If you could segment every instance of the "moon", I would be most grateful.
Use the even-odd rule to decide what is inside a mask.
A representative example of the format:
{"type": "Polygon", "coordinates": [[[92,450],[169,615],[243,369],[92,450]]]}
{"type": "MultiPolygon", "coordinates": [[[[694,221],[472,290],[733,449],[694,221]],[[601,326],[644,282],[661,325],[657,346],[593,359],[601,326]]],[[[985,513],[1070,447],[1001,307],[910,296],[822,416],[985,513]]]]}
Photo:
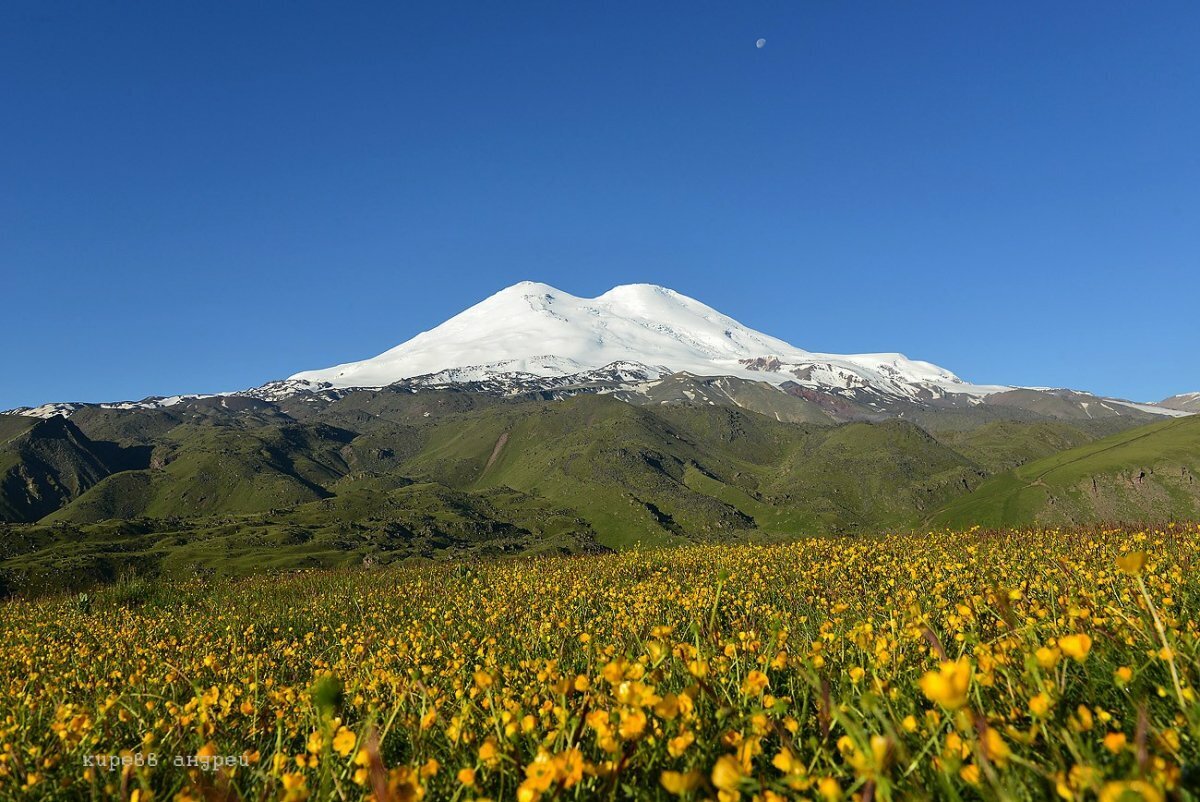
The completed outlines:
{"type": "Polygon", "coordinates": [[[766,42],[766,38],[760,38],[755,42],[756,48],[761,49],[765,46],[766,42]]]}

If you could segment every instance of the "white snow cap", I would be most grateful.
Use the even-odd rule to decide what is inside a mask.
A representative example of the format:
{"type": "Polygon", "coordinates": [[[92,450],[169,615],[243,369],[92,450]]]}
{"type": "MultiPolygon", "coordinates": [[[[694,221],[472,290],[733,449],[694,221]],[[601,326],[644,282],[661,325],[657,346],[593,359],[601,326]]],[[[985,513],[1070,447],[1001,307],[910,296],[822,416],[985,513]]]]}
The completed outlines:
{"type": "Polygon", "coordinates": [[[458,369],[464,380],[517,371],[546,377],[566,375],[619,362],[639,363],[672,372],[686,371],[700,375],[731,375],[778,384],[792,380],[802,385],[851,387],[868,385],[904,396],[951,392],[983,395],[1009,388],[967,384],[946,369],[897,354],[832,355],[812,353],[745,326],[705,304],[667,288],[650,284],[620,285],[595,298],[580,298],[542,283],[524,281],[503,290],[435,327],[373,358],[293,375],[290,379],[329,383],[336,387],[374,387],[449,369],[458,369]]]}

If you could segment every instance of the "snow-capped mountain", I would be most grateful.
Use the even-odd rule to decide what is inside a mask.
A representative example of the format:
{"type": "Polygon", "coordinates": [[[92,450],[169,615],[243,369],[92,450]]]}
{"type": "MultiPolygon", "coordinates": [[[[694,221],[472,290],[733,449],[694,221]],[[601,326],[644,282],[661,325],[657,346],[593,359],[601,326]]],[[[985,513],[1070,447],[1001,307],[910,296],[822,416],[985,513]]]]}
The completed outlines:
{"type": "Polygon", "coordinates": [[[702,303],[667,288],[649,284],[620,285],[595,298],[580,298],[544,284],[527,281],[508,287],[437,326],[373,358],[301,373],[242,391],[212,395],[179,395],[108,404],[58,403],[10,411],[33,417],[72,416],[85,406],[122,410],[188,408],[216,403],[244,409],[247,402],[284,403],[296,397],[313,402],[330,402],[355,391],[385,388],[407,392],[451,388],[504,396],[537,394],[555,399],[581,393],[611,393],[633,403],[728,403],[792,420],[870,420],[891,417],[920,417],[939,410],[960,415],[967,411],[976,419],[1015,418],[1086,419],[1116,417],[1180,416],[1200,412],[1200,395],[1181,395],[1157,404],[1141,404],[1064,389],[1026,388],[968,383],[944,368],[895,353],[840,355],[811,352],[752,329],[702,303]]]}
{"type": "Polygon", "coordinates": [[[813,353],[747,327],[706,305],[667,288],[647,284],[621,285],[595,298],[581,298],[541,283],[523,282],[503,290],[432,329],[374,358],[294,375],[290,381],[316,382],[335,387],[376,387],[427,375],[436,384],[489,381],[501,376],[565,377],[624,363],[642,380],[679,372],[839,390],[865,389],[900,398],[935,398],[952,393],[979,397],[1011,388],[969,384],[946,369],[897,354],[836,355],[813,353]]]}

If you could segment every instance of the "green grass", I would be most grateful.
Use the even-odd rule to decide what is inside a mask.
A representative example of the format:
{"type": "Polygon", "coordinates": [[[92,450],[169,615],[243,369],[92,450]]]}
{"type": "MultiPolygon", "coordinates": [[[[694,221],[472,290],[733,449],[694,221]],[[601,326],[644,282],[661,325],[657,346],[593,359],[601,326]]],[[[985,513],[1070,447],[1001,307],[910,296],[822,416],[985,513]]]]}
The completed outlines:
{"type": "Polygon", "coordinates": [[[1200,471],[1200,418],[1187,417],[1126,431],[1034,461],[986,481],[973,492],[954,500],[931,519],[936,525],[971,525],[1004,526],[1040,522],[1082,522],[1102,520],[1157,520],[1172,517],[1187,519],[1200,517],[1200,485],[1196,478],[1200,471]]]}
{"type": "Polygon", "coordinates": [[[1033,461],[1095,440],[1098,436],[1075,425],[1062,422],[1019,423],[1011,421],[997,421],[977,428],[959,431],[936,432],[936,437],[989,473],[997,473],[1012,469],[1033,461]]]}
{"type": "MultiPolygon", "coordinates": [[[[909,528],[927,523],[1010,525],[1035,521],[1158,520],[1200,517],[1193,477],[1198,446],[1194,419],[1157,424],[1089,443],[1094,433],[1080,423],[1003,421],[931,434],[908,420],[832,425],[792,421],[708,401],[636,406],[610,396],[583,395],[559,401],[504,399],[457,391],[381,391],[310,403],[201,405],[163,413],[86,409],[75,424],[0,420],[0,518],[27,522],[44,515],[38,526],[0,528],[0,575],[5,586],[76,585],[112,579],[132,564],[149,571],[243,573],[488,553],[570,552],[703,542],[735,542],[909,528]],[[1148,472],[1135,486],[1126,475],[1135,466],[1148,472]]],[[[695,379],[686,385],[691,392],[753,394],[758,386],[695,379]]]]}

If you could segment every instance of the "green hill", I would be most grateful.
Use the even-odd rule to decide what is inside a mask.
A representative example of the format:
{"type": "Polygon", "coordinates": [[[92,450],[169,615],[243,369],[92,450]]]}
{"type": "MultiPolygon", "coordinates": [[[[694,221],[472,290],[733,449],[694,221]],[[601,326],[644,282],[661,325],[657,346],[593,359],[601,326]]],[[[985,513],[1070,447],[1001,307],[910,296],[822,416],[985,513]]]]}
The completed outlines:
{"type": "Polygon", "coordinates": [[[284,569],[483,554],[589,550],[703,541],[726,542],[884,531],[936,523],[960,526],[1200,518],[1195,475],[1200,468],[1200,417],[1161,422],[1097,440],[1104,428],[1129,417],[1115,414],[1094,424],[1086,421],[945,418],[941,428],[904,419],[836,424],[810,400],[778,394],[764,407],[757,384],[681,375],[662,386],[662,395],[630,404],[613,395],[584,394],[558,400],[441,389],[398,388],[294,397],[277,403],[247,399],[202,399],[159,410],[84,407],[67,420],[0,416],[0,522],[0,585],[82,584],[89,578],[110,578],[129,565],[148,571],[284,569]]]}
{"type": "Polygon", "coordinates": [[[323,425],[265,426],[248,430],[231,427],[184,424],[172,429],[156,448],[149,468],[113,474],[46,519],[50,521],[85,523],[107,519],[147,516],[156,518],[265,511],[274,508],[287,507],[332,495],[326,486],[349,472],[342,450],[354,437],[353,433],[323,425]]]}
{"type": "Polygon", "coordinates": [[[933,509],[980,478],[977,470],[967,459],[913,425],[899,421],[822,426],[789,424],[732,408],[689,406],[635,407],[604,396],[582,396],[562,402],[466,416],[450,425],[435,427],[425,448],[405,469],[452,486],[470,488],[510,486],[575,510],[592,525],[602,543],[616,548],[636,542],[665,543],[684,537],[727,537],[746,534],[777,535],[854,530],[898,524],[933,509]]]}
{"type": "Polygon", "coordinates": [[[951,502],[930,520],[938,526],[1007,526],[1037,523],[1057,524],[1103,521],[1153,521],[1200,518],[1200,417],[1185,417],[1133,429],[1042,458],[987,480],[976,489],[951,502]]]}
{"type": "Polygon", "coordinates": [[[0,540],[5,550],[0,565],[0,591],[84,587],[97,581],[110,581],[125,573],[149,573],[242,575],[261,571],[378,565],[410,560],[467,559],[515,554],[592,552],[601,550],[588,524],[570,511],[507,488],[478,492],[459,491],[433,483],[408,483],[357,474],[342,481],[339,495],[282,509],[247,514],[160,518],[138,517],[81,524],[60,521],[32,526],[0,525],[0,540]]]}
{"type": "Polygon", "coordinates": [[[135,464],[136,456],[114,444],[93,441],[65,418],[55,417],[44,420],[8,415],[0,417],[0,520],[34,521],[74,499],[114,472],[135,464]]]}
{"type": "Polygon", "coordinates": [[[1062,422],[1043,422],[1021,423],[1010,421],[998,421],[975,428],[963,430],[937,431],[935,437],[990,473],[998,473],[1018,467],[1027,463],[1092,441],[1101,435],[1076,425],[1062,422]]]}

